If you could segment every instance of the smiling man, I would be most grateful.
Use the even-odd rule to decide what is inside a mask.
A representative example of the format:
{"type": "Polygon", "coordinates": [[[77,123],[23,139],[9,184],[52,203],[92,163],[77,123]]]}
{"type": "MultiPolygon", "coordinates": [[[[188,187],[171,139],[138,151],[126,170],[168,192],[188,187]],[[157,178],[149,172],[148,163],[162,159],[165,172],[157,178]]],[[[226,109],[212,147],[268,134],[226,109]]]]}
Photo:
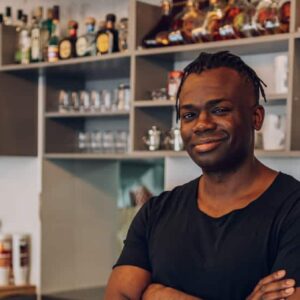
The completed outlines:
{"type": "Polygon", "coordinates": [[[270,169],[257,160],[254,155],[254,132],[262,127],[264,116],[264,109],[259,103],[260,92],[264,96],[263,84],[254,71],[238,57],[228,52],[220,52],[215,54],[201,53],[198,58],[185,68],[184,75],[178,94],[177,112],[181,122],[181,133],[187,151],[195,163],[202,169],[203,175],[188,183],[153,198],[143,206],[135,218],[129,230],[122,253],[113,270],[107,287],[105,299],[110,300],[127,299],[162,300],[191,300],[195,299],[218,300],[300,299],[300,183],[290,176],[270,169]]]}

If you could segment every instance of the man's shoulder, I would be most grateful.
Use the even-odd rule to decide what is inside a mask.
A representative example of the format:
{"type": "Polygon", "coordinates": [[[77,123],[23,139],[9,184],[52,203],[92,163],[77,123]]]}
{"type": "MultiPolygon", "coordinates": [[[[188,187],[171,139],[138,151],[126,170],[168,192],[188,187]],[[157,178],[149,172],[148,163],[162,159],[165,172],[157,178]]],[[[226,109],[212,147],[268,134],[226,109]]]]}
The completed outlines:
{"type": "Polygon", "coordinates": [[[283,193],[287,195],[287,196],[293,194],[299,194],[300,192],[300,181],[293,177],[293,176],[280,172],[278,176],[277,185],[281,193],[283,193]]]}
{"type": "Polygon", "coordinates": [[[170,190],[162,192],[162,193],[157,196],[155,196],[149,201],[149,205],[152,207],[158,208],[160,207],[164,207],[172,202],[173,203],[177,201],[181,201],[185,198],[188,197],[193,196],[192,193],[198,190],[197,189],[199,180],[199,177],[196,178],[184,184],[180,185],[177,186],[170,190]]]}

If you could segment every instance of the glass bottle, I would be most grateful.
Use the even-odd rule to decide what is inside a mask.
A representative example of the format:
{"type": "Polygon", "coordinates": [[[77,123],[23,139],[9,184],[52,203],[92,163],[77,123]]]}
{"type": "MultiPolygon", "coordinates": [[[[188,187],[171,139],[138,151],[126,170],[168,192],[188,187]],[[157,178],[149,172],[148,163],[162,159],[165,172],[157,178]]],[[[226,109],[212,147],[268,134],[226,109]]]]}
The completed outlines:
{"type": "Polygon", "coordinates": [[[128,48],[128,18],[121,18],[119,23],[118,25],[119,39],[118,44],[119,42],[119,51],[121,51],[122,52],[127,50],[128,48]]]}
{"type": "Polygon", "coordinates": [[[7,25],[13,25],[12,16],[11,7],[9,6],[8,5],[5,9],[4,24],[7,25]]]}
{"type": "Polygon", "coordinates": [[[17,13],[16,28],[17,39],[16,48],[14,59],[15,63],[21,63],[21,50],[20,37],[20,33],[21,29],[23,26],[22,15],[23,17],[23,12],[20,8],[17,12],[17,13]]]}
{"type": "Polygon", "coordinates": [[[199,42],[202,41],[204,42],[216,40],[220,40],[221,38],[219,31],[220,26],[221,28],[222,21],[224,16],[225,6],[226,5],[224,0],[210,0],[210,4],[208,12],[206,14],[205,19],[202,26],[196,28],[192,31],[192,35],[194,40],[199,42]]]}
{"type": "Polygon", "coordinates": [[[52,8],[48,8],[47,13],[47,18],[41,22],[41,37],[42,49],[43,61],[48,61],[48,44],[52,33],[53,25],[53,10],[52,8]]]}
{"type": "Polygon", "coordinates": [[[118,40],[119,40],[118,36],[118,32],[115,28],[116,16],[113,14],[108,14],[106,17],[106,23],[105,28],[99,30],[97,34],[96,40],[97,54],[100,55],[108,53],[117,52],[119,51],[118,40]]]}
{"type": "Polygon", "coordinates": [[[96,40],[95,31],[95,24],[96,22],[94,18],[90,17],[89,17],[85,20],[86,30],[86,34],[83,35],[79,37],[78,38],[76,42],[76,55],[79,57],[96,55],[96,47],[95,38],[96,40]]]}
{"type": "Polygon", "coordinates": [[[163,46],[167,46],[169,43],[168,35],[171,28],[172,23],[173,19],[171,13],[172,5],[170,0],[163,0],[161,3],[162,12],[162,16],[158,23],[150,30],[150,32],[145,35],[142,41],[142,46],[146,48],[156,47],[163,46]]]}
{"type": "Polygon", "coordinates": [[[53,9],[53,18],[51,32],[51,36],[48,43],[48,61],[51,62],[57,62],[59,59],[58,46],[60,38],[59,16],[59,6],[54,6],[53,9]]]}
{"type": "Polygon", "coordinates": [[[260,34],[271,34],[278,33],[280,30],[279,15],[279,11],[278,2],[275,0],[262,0],[258,5],[256,9],[256,13],[254,17],[254,20],[257,25],[260,34]]]}
{"type": "Polygon", "coordinates": [[[43,8],[38,6],[34,12],[33,19],[33,24],[31,30],[31,62],[39,62],[43,60],[42,45],[41,28],[41,24],[43,13],[43,8]]]}
{"type": "Polygon", "coordinates": [[[202,26],[205,18],[204,12],[198,9],[199,3],[195,0],[188,0],[185,7],[183,11],[178,14],[175,18],[174,23],[174,27],[179,26],[177,30],[173,30],[169,35],[169,39],[171,44],[176,44],[191,43],[194,41],[192,33],[194,29],[202,26]]]}
{"type": "Polygon", "coordinates": [[[30,32],[27,23],[28,20],[27,15],[23,15],[22,17],[23,25],[21,28],[19,38],[20,38],[19,43],[20,46],[21,64],[29,64],[30,62],[30,42],[31,44],[30,36],[30,32]]]}
{"type": "Polygon", "coordinates": [[[63,60],[73,58],[71,57],[76,57],[76,46],[77,34],[78,24],[76,21],[72,20],[68,22],[68,24],[69,36],[60,40],[59,45],[58,43],[59,58],[63,60]]]}
{"type": "Polygon", "coordinates": [[[285,33],[289,32],[290,19],[291,5],[291,1],[289,0],[283,0],[279,2],[279,10],[280,28],[280,32],[285,33]]]}
{"type": "Polygon", "coordinates": [[[246,1],[247,0],[229,0],[224,12],[224,15],[221,26],[219,29],[219,32],[222,39],[230,39],[240,37],[242,36],[241,33],[242,26],[247,22],[249,22],[249,18],[247,13],[247,9],[248,5],[246,1]]]}

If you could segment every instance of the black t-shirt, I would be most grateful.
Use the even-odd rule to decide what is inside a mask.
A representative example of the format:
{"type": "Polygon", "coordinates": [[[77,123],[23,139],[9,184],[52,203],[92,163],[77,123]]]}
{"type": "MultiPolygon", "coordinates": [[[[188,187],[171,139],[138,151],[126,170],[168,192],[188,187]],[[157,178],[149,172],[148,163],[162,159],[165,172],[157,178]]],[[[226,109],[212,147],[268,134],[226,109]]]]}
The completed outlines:
{"type": "Polygon", "coordinates": [[[128,233],[122,253],[115,266],[122,265],[133,265],[150,271],[152,275],[152,282],[159,283],[207,300],[223,299],[234,300],[245,299],[252,291],[260,279],[279,269],[287,269],[287,278],[295,278],[298,288],[300,284],[300,182],[288,175],[280,172],[270,187],[257,199],[244,208],[233,211],[219,218],[210,217],[198,209],[197,202],[197,193],[199,178],[153,198],[141,208],[132,223],[128,233]]]}

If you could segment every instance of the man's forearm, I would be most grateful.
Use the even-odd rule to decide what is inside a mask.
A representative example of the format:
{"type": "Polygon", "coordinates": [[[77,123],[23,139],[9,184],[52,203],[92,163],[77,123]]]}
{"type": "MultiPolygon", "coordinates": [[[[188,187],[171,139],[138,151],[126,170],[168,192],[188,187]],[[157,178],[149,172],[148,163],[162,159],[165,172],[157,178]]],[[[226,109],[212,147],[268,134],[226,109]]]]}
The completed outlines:
{"type": "Polygon", "coordinates": [[[150,284],[146,290],[143,295],[142,300],[204,300],[184,293],[175,289],[158,284],[150,284]]]}

